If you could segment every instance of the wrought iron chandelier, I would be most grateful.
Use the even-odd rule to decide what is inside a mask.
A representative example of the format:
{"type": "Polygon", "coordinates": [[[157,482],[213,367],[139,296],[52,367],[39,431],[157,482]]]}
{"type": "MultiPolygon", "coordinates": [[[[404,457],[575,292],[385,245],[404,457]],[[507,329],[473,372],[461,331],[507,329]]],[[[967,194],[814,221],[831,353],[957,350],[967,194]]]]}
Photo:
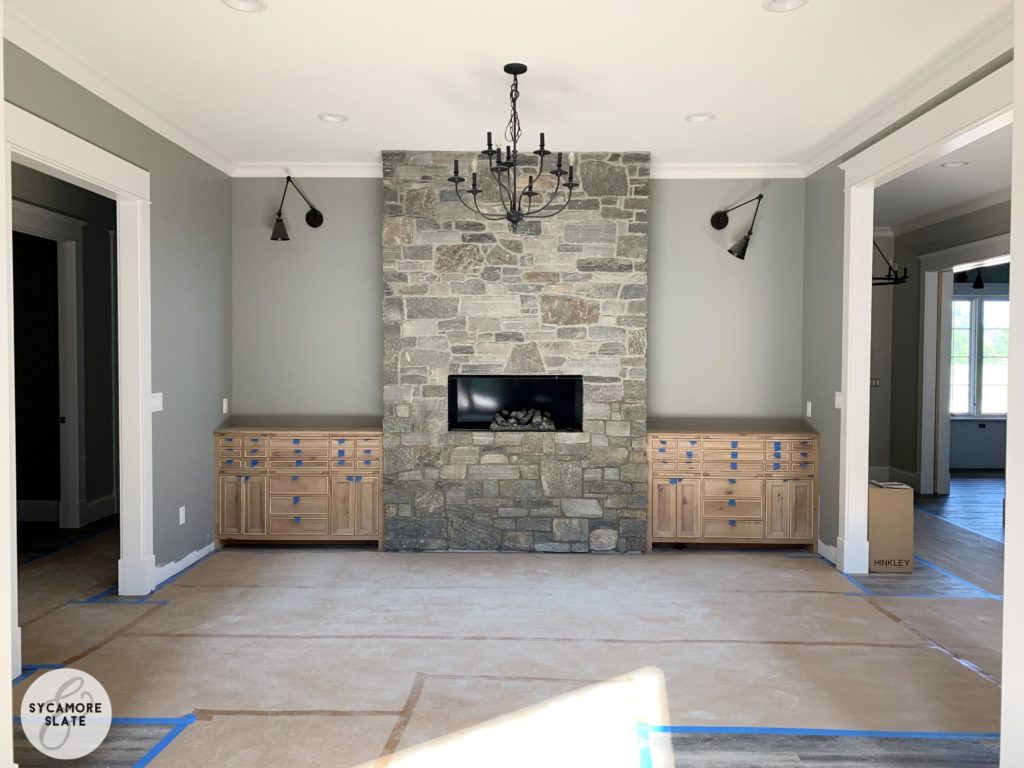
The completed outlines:
{"type": "Polygon", "coordinates": [[[574,179],[575,153],[568,153],[568,170],[563,169],[563,152],[557,152],[555,168],[549,171],[556,179],[555,186],[544,203],[534,207],[534,199],[543,195],[533,188],[544,172],[545,158],[552,153],[545,148],[545,135],[541,131],[539,148],[531,153],[540,159],[527,158],[520,160],[518,142],[522,133],[517,107],[519,95],[518,76],[528,71],[526,65],[519,63],[508,63],[503,70],[513,78],[510,93],[511,116],[504,132],[504,155],[501,138],[492,143],[492,133],[487,131],[487,148],[483,150],[490,173],[496,184],[503,211],[490,213],[480,209],[478,197],[483,191],[478,185],[479,162],[475,157],[471,163],[471,186],[466,191],[472,198],[472,205],[466,202],[459,185],[467,180],[459,174],[459,161],[454,159],[453,174],[447,180],[454,185],[457,196],[464,206],[487,220],[507,220],[514,229],[527,218],[551,218],[566,208],[578,183],[574,179]],[[528,174],[526,183],[519,189],[519,176],[528,168],[532,169],[536,164],[536,175],[528,174]],[[559,196],[564,188],[568,194],[559,196]]]}
{"type": "Polygon", "coordinates": [[[887,271],[885,275],[872,275],[873,287],[905,284],[908,280],[908,270],[905,266],[901,275],[895,263],[895,255],[892,261],[889,260],[876,241],[873,241],[874,248],[882,257],[887,267],[887,271]]]}

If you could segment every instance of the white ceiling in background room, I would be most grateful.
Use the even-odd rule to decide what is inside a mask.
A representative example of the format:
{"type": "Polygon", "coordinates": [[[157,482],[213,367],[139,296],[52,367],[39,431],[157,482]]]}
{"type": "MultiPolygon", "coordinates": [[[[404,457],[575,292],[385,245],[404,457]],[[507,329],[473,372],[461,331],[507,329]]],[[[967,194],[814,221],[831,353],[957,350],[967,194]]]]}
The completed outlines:
{"type": "Polygon", "coordinates": [[[925,223],[925,218],[937,213],[946,218],[1010,199],[1012,142],[1012,124],[997,131],[876,189],[875,198],[875,226],[907,230],[925,223]]]}
{"type": "Polygon", "coordinates": [[[501,131],[507,119],[509,79],[501,70],[505,62],[522,61],[530,69],[520,80],[524,143],[532,150],[542,129],[552,150],[624,149],[651,150],[656,167],[736,168],[735,175],[802,175],[836,156],[822,157],[844,141],[848,150],[858,141],[851,130],[872,116],[883,126],[931,96],[924,86],[940,75],[957,78],[957,60],[970,72],[1012,44],[1011,0],[815,0],[792,12],[766,12],[761,0],[520,0],[511,9],[465,0],[395,1],[267,0],[264,12],[240,13],[219,0],[7,0],[6,37],[130,112],[136,112],[228,171],[241,164],[379,164],[381,148],[464,149],[483,145],[486,131],[501,131]],[[691,123],[686,115],[714,114],[715,119],[691,123]],[[323,113],[347,116],[343,122],[317,119],[323,113]]]}

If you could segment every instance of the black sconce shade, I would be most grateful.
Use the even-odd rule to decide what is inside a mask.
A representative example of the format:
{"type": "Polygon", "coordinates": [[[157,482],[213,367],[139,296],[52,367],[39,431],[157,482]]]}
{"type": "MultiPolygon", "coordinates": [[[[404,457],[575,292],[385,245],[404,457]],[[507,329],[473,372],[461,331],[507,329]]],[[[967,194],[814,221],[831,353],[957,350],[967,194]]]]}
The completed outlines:
{"type": "Polygon", "coordinates": [[[957,283],[968,283],[968,274],[965,272],[957,272],[954,276],[954,281],[957,283]]]}
{"type": "Polygon", "coordinates": [[[282,215],[285,198],[290,184],[296,189],[310,208],[305,215],[305,222],[312,228],[319,228],[323,223],[324,219],[323,215],[310,201],[294,181],[291,176],[287,176],[284,190],[276,217],[271,237],[272,241],[285,241],[290,240],[282,215]]]}
{"type": "Polygon", "coordinates": [[[977,271],[976,276],[972,284],[972,288],[975,290],[982,290],[985,288],[985,284],[983,280],[980,267],[977,271]]]}
{"type": "Polygon", "coordinates": [[[729,213],[738,208],[756,201],[755,212],[748,233],[727,251],[732,255],[743,261],[749,246],[760,205],[765,195],[760,194],[755,197],[727,209],[717,211],[712,215],[710,223],[715,230],[723,230],[729,223],[729,213]]]}

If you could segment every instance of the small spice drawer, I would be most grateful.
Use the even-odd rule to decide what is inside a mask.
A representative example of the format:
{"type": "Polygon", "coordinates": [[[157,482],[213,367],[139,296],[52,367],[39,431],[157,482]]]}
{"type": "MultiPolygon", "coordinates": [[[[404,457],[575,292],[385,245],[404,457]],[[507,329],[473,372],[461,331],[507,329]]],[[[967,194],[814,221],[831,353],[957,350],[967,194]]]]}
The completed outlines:
{"type": "Polygon", "coordinates": [[[736,519],[703,519],[703,539],[748,539],[759,540],[764,538],[764,525],[762,521],[736,519]]]}
{"type": "Polygon", "coordinates": [[[302,513],[289,516],[270,516],[269,521],[269,534],[274,535],[327,535],[329,530],[328,518],[324,516],[309,516],[302,513]]]}
{"type": "Polygon", "coordinates": [[[742,478],[728,478],[726,479],[704,479],[703,484],[703,493],[705,498],[723,497],[728,498],[754,498],[759,499],[764,495],[764,482],[758,479],[742,478]]]}
{"type": "Polygon", "coordinates": [[[301,515],[327,515],[329,506],[327,495],[306,495],[296,494],[288,496],[270,496],[270,516],[301,515]]]}
{"type": "Polygon", "coordinates": [[[763,504],[761,499],[731,499],[705,499],[703,503],[703,515],[705,519],[713,517],[763,519],[763,504]]]}

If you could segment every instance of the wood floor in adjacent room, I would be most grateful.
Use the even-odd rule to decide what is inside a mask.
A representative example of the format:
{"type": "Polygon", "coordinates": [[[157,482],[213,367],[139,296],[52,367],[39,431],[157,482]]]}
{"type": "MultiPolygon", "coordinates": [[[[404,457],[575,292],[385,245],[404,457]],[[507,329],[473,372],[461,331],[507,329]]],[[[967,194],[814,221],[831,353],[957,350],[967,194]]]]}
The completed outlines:
{"type": "MultiPolygon", "coordinates": [[[[93,674],[107,687],[117,718],[196,718],[152,758],[154,766],[332,765],[339,768],[453,765],[475,749],[478,765],[678,766],[995,766],[998,759],[1001,600],[1001,545],[978,535],[975,541],[940,519],[919,513],[919,541],[930,564],[979,586],[978,594],[945,596],[942,578],[928,578],[929,596],[905,598],[860,588],[821,559],[798,551],[677,551],[645,556],[549,555],[470,553],[400,554],[323,549],[228,549],[217,552],[144,600],[122,600],[101,594],[113,579],[117,532],[96,536],[26,565],[19,573],[25,665],[68,664],[93,674]],[[535,736],[548,745],[527,764],[517,756],[535,736]],[[962,549],[977,543],[986,563],[962,549]],[[941,739],[882,738],[940,733],[941,739]],[[640,721],[655,729],[637,734],[640,721]]],[[[169,730],[131,731],[131,724],[114,725],[109,750],[81,764],[132,765],[169,730]]],[[[14,688],[15,706],[38,671],[28,670],[14,688]]],[[[31,748],[21,740],[18,754],[31,761],[31,748]]]]}

